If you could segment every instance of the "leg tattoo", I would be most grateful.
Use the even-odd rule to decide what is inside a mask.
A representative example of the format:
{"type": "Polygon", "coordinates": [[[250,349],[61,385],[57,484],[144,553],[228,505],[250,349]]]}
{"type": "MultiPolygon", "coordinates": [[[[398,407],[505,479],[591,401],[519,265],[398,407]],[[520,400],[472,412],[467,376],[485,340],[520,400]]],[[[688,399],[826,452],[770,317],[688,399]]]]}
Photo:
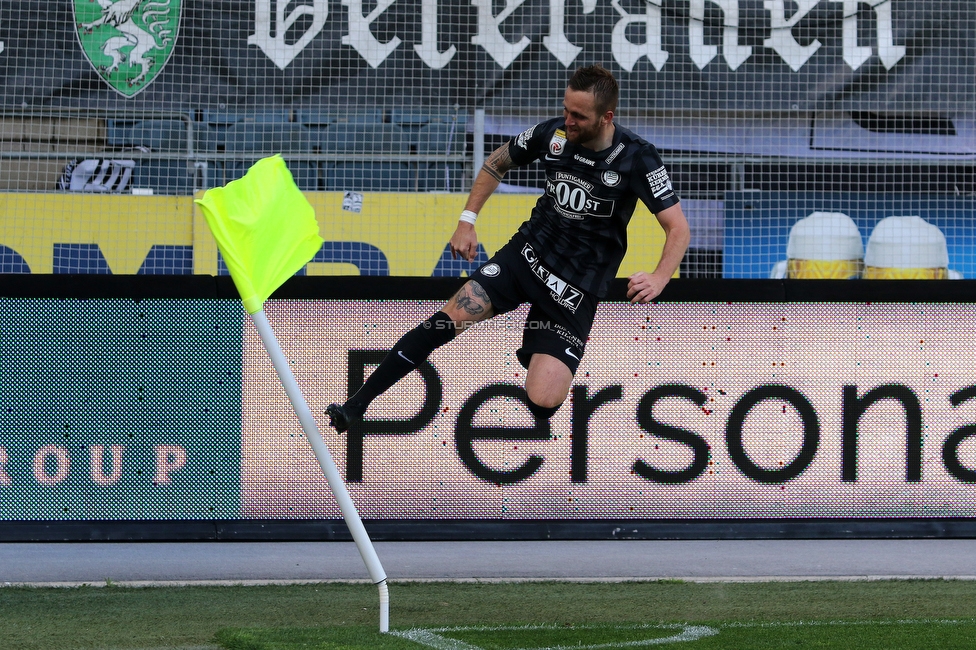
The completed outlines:
{"type": "Polygon", "coordinates": [[[450,302],[472,317],[484,314],[491,306],[491,302],[487,294],[477,281],[472,280],[466,283],[455,295],[450,302]]]}

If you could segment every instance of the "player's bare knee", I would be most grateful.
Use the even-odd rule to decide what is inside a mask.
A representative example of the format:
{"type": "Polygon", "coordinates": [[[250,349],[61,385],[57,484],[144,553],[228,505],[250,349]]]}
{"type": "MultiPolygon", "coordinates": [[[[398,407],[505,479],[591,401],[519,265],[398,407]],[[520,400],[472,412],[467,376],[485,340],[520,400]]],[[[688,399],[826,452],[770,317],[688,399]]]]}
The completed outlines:
{"type": "Polygon", "coordinates": [[[539,404],[530,397],[528,400],[527,405],[530,412],[537,418],[547,420],[553,416],[559,409],[562,403],[562,402],[550,405],[539,404]]]}
{"type": "Polygon", "coordinates": [[[534,354],[531,358],[526,378],[525,389],[529,400],[542,408],[557,409],[566,400],[573,381],[573,373],[568,367],[556,358],[546,354],[534,354]]]}
{"type": "Polygon", "coordinates": [[[541,410],[550,410],[554,413],[562,404],[568,395],[568,391],[553,390],[553,386],[538,386],[529,384],[526,388],[530,409],[534,406],[541,410]]]}

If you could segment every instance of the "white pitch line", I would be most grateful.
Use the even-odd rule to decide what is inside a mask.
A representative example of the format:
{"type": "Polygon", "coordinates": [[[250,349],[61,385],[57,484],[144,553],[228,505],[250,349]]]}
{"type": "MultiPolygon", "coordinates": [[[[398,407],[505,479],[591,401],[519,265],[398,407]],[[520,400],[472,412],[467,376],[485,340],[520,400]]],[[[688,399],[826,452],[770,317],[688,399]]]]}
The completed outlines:
{"type": "Polygon", "coordinates": [[[436,650],[483,650],[480,648],[459,640],[447,638],[425,629],[412,629],[403,631],[390,630],[389,634],[402,638],[407,639],[436,650]]]}
{"type": "MultiPolygon", "coordinates": [[[[515,648],[511,650],[608,650],[620,648],[631,648],[694,641],[719,634],[719,630],[711,627],[690,625],[655,625],[630,628],[636,631],[643,629],[682,629],[679,633],[671,636],[620,642],[615,642],[587,645],[553,646],[526,648],[515,648]]],[[[470,627],[435,628],[431,629],[414,629],[403,631],[390,631],[392,635],[411,640],[436,650],[482,650],[481,648],[456,639],[443,636],[439,633],[474,631],[482,632],[556,629],[549,626],[491,627],[475,626],[470,627]]]]}
{"type": "Polygon", "coordinates": [[[694,641],[719,634],[719,630],[706,626],[684,626],[681,632],[675,635],[668,637],[622,642],[616,642],[583,646],[578,645],[570,646],[553,646],[541,648],[523,649],[516,650],[601,650],[606,649],[640,647],[694,641]]]}
{"type": "MultiPolygon", "coordinates": [[[[525,648],[514,648],[510,650],[607,650],[640,647],[693,641],[720,634],[721,629],[813,627],[826,626],[890,626],[920,624],[956,625],[976,623],[976,618],[966,619],[917,619],[846,621],[807,621],[740,623],[722,624],[719,629],[705,626],[685,625],[646,625],[629,628],[637,631],[644,629],[681,629],[680,633],[668,637],[590,645],[556,646],[525,648]]],[[[545,625],[527,625],[523,626],[481,626],[449,627],[400,631],[391,631],[392,635],[411,640],[436,650],[483,650],[477,646],[441,635],[446,633],[472,631],[480,632],[507,631],[534,631],[558,628],[545,625]]]]}

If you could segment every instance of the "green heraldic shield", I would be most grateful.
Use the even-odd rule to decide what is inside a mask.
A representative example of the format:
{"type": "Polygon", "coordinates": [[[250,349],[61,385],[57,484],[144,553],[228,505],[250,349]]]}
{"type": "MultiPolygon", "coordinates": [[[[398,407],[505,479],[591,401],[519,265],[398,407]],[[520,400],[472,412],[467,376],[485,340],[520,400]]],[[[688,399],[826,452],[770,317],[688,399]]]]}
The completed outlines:
{"type": "Polygon", "coordinates": [[[183,0],[73,0],[76,30],[83,51],[101,77],[115,90],[126,97],[133,97],[150,85],[171,57],[178,35],[183,0]]]}

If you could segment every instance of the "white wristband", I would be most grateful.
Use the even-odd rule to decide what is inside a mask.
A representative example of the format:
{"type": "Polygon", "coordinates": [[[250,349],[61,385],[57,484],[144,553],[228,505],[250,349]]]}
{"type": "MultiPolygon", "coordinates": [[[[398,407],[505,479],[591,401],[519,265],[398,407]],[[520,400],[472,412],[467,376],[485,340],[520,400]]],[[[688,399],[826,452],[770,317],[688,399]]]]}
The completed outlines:
{"type": "Polygon", "coordinates": [[[476,221],[478,215],[474,212],[469,210],[463,210],[458,220],[474,225],[476,221]]]}

